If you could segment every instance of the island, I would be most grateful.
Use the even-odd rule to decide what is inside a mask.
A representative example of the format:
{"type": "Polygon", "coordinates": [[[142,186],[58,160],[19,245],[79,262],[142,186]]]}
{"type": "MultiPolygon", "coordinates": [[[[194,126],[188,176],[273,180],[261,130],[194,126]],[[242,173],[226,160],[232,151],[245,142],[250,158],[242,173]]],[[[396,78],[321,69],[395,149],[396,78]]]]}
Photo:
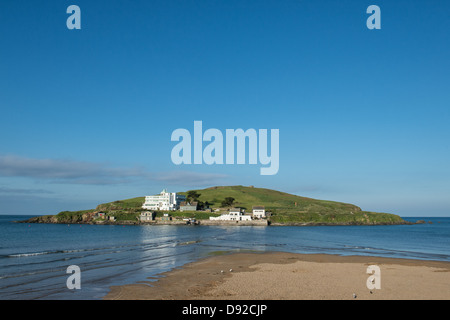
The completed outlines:
{"type": "MultiPolygon", "coordinates": [[[[364,211],[356,205],[334,201],[320,200],[304,197],[270,189],[238,185],[240,186],[219,186],[176,193],[172,206],[160,206],[154,203],[154,207],[147,207],[147,200],[160,195],[155,196],[139,197],[100,204],[94,209],[75,211],[64,211],[54,215],[48,215],[38,216],[21,222],[30,223],[99,224],[111,224],[186,225],[240,225],[301,226],[336,225],[387,225],[412,224],[395,214],[364,211]]],[[[172,197],[164,189],[161,196],[172,197]]]]}

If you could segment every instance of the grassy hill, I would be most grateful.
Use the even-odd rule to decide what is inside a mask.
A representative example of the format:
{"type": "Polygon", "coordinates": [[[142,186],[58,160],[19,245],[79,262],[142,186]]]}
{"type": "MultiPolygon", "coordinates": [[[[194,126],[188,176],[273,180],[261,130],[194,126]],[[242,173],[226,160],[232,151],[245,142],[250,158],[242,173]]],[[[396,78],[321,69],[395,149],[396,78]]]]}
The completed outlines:
{"type": "MultiPolygon", "coordinates": [[[[200,194],[199,200],[204,202],[208,201],[212,207],[221,207],[221,202],[227,197],[233,197],[235,200],[232,206],[243,208],[247,210],[251,210],[252,206],[261,205],[272,211],[277,210],[294,210],[298,212],[303,211],[317,211],[317,212],[333,210],[352,211],[361,211],[360,207],[350,204],[321,200],[312,199],[269,189],[240,186],[220,186],[197,190],[193,190],[200,194]]],[[[183,195],[188,193],[179,193],[183,195]]]]}
{"type": "Polygon", "coordinates": [[[199,200],[205,202],[207,201],[211,207],[221,207],[221,202],[227,197],[231,197],[235,198],[233,206],[243,208],[251,212],[252,206],[259,205],[265,206],[266,210],[272,213],[270,219],[272,223],[279,223],[290,224],[301,223],[348,224],[396,223],[400,223],[404,222],[402,218],[393,214],[362,211],[359,207],[352,204],[307,198],[278,191],[269,189],[240,186],[219,186],[194,191],[200,194],[199,200]]]}
{"type": "MultiPolygon", "coordinates": [[[[266,210],[271,212],[270,220],[272,224],[287,224],[291,225],[300,224],[393,224],[406,223],[401,217],[393,214],[362,211],[359,207],[352,204],[308,198],[268,189],[240,186],[219,186],[205,189],[193,190],[200,194],[198,201],[207,202],[211,208],[220,208],[225,212],[228,208],[222,206],[222,201],[228,197],[234,198],[233,207],[241,207],[251,212],[252,206],[260,205],[265,206],[266,210]]],[[[72,212],[64,211],[53,217],[53,221],[64,222],[84,222],[88,212],[101,211],[114,216],[117,221],[137,221],[145,197],[138,197],[129,199],[115,201],[98,205],[95,209],[72,212]]],[[[218,213],[192,212],[171,212],[172,216],[180,218],[187,217],[201,219],[207,219],[212,215],[217,217],[218,213]]],[[[187,192],[180,192],[180,194],[187,194],[187,192]]]]}

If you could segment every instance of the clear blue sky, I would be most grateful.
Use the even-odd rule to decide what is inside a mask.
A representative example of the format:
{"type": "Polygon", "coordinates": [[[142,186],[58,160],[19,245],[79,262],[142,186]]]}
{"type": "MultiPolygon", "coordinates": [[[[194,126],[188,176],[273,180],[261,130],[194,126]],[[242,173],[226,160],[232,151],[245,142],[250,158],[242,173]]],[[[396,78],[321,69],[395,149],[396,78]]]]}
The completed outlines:
{"type": "Polygon", "coordinates": [[[165,187],[174,192],[217,185],[255,185],[315,198],[353,203],[366,210],[397,213],[403,216],[450,216],[450,34],[450,1],[360,1],[220,0],[108,1],[31,1],[1,0],[0,6],[0,214],[53,214],[63,210],[89,209],[103,202],[156,193],[165,187]],[[260,165],[174,165],[170,159],[172,131],[178,128],[193,130],[193,120],[202,120],[204,129],[280,129],[280,169],[276,176],[259,175],[260,165]],[[66,9],[71,3],[81,7],[81,30],[68,30],[66,9]],[[381,7],[381,31],[366,28],[367,7],[372,4],[381,7]]]}

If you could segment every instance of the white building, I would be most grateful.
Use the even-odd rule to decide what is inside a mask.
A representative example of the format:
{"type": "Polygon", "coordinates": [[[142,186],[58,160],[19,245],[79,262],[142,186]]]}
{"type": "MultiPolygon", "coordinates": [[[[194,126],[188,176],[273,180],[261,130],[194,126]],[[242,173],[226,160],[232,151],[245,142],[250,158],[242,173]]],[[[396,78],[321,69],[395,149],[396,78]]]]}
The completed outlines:
{"type": "Polygon", "coordinates": [[[253,217],[256,218],[260,219],[266,217],[265,211],[265,207],[263,206],[253,206],[253,217]]]}
{"type": "Polygon", "coordinates": [[[173,211],[179,209],[180,204],[182,201],[186,201],[185,195],[181,195],[174,193],[170,193],[165,189],[158,195],[150,196],[146,196],[144,204],[142,206],[143,209],[152,210],[169,211],[173,211]]]}
{"type": "Polygon", "coordinates": [[[218,217],[210,217],[210,220],[214,220],[231,221],[242,221],[251,220],[251,216],[249,215],[245,215],[242,209],[240,208],[232,208],[227,214],[223,214],[218,217]]]}

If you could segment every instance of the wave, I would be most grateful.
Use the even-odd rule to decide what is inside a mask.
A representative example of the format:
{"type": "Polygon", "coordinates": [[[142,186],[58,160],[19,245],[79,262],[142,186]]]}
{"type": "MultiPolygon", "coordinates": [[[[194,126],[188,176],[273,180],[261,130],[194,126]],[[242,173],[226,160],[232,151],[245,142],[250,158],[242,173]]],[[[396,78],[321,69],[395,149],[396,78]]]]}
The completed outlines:
{"type": "Polygon", "coordinates": [[[127,248],[138,247],[136,248],[143,247],[147,247],[158,246],[159,244],[136,244],[134,245],[111,246],[109,247],[87,248],[83,249],[67,249],[59,250],[41,251],[37,252],[19,253],[8,254],[0,256],[4,258],[17,258],[35,256],[50,254],[73,253],[98,251],[103,252],[107,252],[107,250],[114,250],[127,248]]]}
{"type": "MultiPolygon", "coordinates": [[[[437,253],[424,251],[410,250],[392,249],[376,248],[372,247],[358,246],[344,245],[345,250],[350,250],[347,252],[354,253],[367,253],[368,250],[371,255],[375,255],[387,257],[407,258],[412,259],[428,260],[449,261],[450,259],[450,255],[443,253],[437,253]]],[[[339,251],[341,249],[335,248],[339,251]]]]}
{"type": "Polygon", "coordinates": [[[11,258],[16,258],[32,256],[44,255],[46,254],[57,253],[59,252],[47,252],[43,251],[45,252],[41,252],[25,253],[12,254],[5,256],[11,258]]]}
{"type": "Polygon", "coordinates": [[[86,249],[76,249],[72,250],[64,250],[44,251],[40,252],[22,253],[18,253],[5,255],[2,257],[11,258],[19,258],[24,257],[37,256],[49,254],[68,253],[74,253],[78,252],[89,251],[86,249]]]}
{"type": "Polygon", "coordinates": [[[181,242],[177,243],[177,245],[187,245],[199,243],[202,241],[200,240],[191,240],[193,241],[189,241],[181,242]]]}

